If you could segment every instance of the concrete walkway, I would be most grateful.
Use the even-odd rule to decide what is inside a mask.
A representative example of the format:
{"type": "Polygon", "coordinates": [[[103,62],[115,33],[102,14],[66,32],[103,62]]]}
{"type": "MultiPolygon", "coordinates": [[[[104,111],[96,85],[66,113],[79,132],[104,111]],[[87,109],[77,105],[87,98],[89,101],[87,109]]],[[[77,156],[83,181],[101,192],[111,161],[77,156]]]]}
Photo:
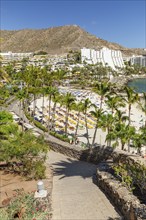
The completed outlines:
{"type": "Polygon", "coordinates": [[[96,165],[91,164],[73,159],[56,152],[51,151],[48,156],[49,156],[47,163],[53,166],[54,171],[53,186],[52,198],[53,214],[53,220],[67,220],[65,219],[72,220],[104,220],[121,219],[119,215],[113,206],[102,192],[93,182],[92,178],[96,171],[96,165]]]}

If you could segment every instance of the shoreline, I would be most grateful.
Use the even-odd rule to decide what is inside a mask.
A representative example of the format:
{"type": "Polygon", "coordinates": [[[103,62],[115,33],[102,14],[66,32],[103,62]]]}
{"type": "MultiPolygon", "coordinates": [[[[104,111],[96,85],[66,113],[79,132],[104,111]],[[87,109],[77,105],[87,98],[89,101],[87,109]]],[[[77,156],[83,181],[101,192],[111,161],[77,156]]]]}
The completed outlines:
{"type": "Polygon", "coordinates": [[[119,75],[118,77],[114,77],[111,79],[111,83],[114,83],[116,80],[116,82],[120,80],[121,83],[121,78],[123,83],[130,81],[134,79],[137,79],[146,78],[146,75],[133,75],[129,76],[119,75]]]}
{"type": "MultiPolygon", "coordinates": [[[[117,88],[120,89],[118,88],[122,89],[122,87],[127,85],[128,83],[129,82],[130,82],[135,79],[143,79],[144,78],[145,80],[146,76],[146,75],[139,75],[125,76],[119,75],[121,76],[115,77],[114,77],[109,81],[113,84],[116,84],[117,88]]],[[[143,93],[138,93],[140,95],[143,93]]]]}

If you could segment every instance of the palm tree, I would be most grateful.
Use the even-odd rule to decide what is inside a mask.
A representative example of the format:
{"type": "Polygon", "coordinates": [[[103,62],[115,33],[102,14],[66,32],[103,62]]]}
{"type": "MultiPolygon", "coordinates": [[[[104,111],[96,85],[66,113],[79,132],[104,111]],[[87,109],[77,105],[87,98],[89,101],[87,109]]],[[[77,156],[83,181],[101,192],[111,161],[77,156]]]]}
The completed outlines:
{"type": "MultiPolygon", "coordinates": [[[[124,128],[124,125],[123,124],[128,120],[128,116],[125,116],[123,112],[117,109],[116,108],[116,112],[114,117],[112,116],[111,118],[111,116],[107,118],[107,120],[105,124],[108,129],[108,132],[106,136],[106,141],[109,141],[109,145],[111,145],[111,142],[112,140],[116,142],[113,145],[115,148],[118,144],[118,140],[120,136],[119,133],[120,129],[124,128]],[[106,124],[107,122],[107,126],[106,124]]],[[[123,140],[122,142],[124,145],[124,139],[121,140],[123,140]]],[[[122,149],[124,147],[123,145],[122,149]]],[[[122,135],[121,136],[123,139],[122,135]]]]}
{"type": "Polygon", "coordinates": [[[45,105],[44,107],[45,103],[45,93],[46,89],[47,88],[44,87],[40,88],[40,92],[42,96],[42,123],[43,121],[44,115],[44,111],[45,105]]]}
{"type": "Polygon", "coordinates": [[[88,79],[87,75],[88,73],[85,67],[84,68],[80,68],[82,69],[80,70],[78,78],[79,84],[81,87],[83,89],[87,83],[87,77],[88,79]]]}
{"type": "Polygon", "coordinates": [[[94,115],[92,116],[96,119],[96,123],[94,133],[92,142],[91,147],[91,149],[93,145],[94,146],[96,136],[97,132],[97,129],[101,127],[103,125],[102,122],[103,122],[102,119],[103,113],[104,113],[102,109],[98,109],[95,105],[95,110],[94,111],[90,111],[91,115],[94,115]]]}
{"type": "MultiPolygon", "coordinates": [[[[16,137],[19,130],[18,131],[18,126],[14,121],[13,123],[13,118],[11,114],[9,112],[5,111],[0,111],[0,161],[3,161],[8,162],[10,157],[11,157],[11,153],[14,151],[10,148],[12,147],[11,144],[10,145],[12,138],[13,140],[15,136],[16,137]]],[[[20,147],[20,142],[19,145],[20,147]]]]}
{"type": "MultiPolygon", "coordinates": [[[[128,112],[129,122],[129,127],[131,124],[131,107],[133,103],[134,105],[134,103],[139,101],[139,97],[137,92],[136,94],[133,89],[129,87],[126,86],[125,89],[127,97],[125,100],[127,102],[128,106],[128,110],[129,114],[128,112]]],[[[130,141],[129,139],[128,146],[128,151],[130,151],[130,141]]]]}
{"type": "Polygon", "coordinates": [[[132,104],[133,104],[139,100],[139,98],[138,93],[135,93],[133,89],[129,87],[126,86],[125,89],[126,95],[128,97],[124,100],[127,102],[128,106],[128,111],[129,123],[130,126],[131,122],[131,116],[130,118],[131,114],[131,108],[132,104]]]}
{"type": "Polygon", "coordinates": [[[77,122],[75,132],[75,136],[74,134],[75,137],[75,141],[77,137],[77,133],[79,125],[80,113],[83,112],[83,106],[84,108],[83,103],[81,100],[80,102],[76,103],[74,103],[73,108],[74,109],[78,112],[77,114],[78,118],[77,116],[77,122]]]}
{"type": "Polygon", "coordinates": [[[75,97],[70,93],[67,92],[65,96],[64,95],[62,102],[63,100],[63,104],[64,104],[66,108],[65,123],[65,133],[67,134],[68,119],[69,115],[69,111],[71,110],[72,106],[73,105],[75,101],[75,97]]]}
{"type": "Polygon", "coordinates": [[[0,66],[0,87],[2,87],[4,85],[2,81],[4,80],[5,82],[9,82],[10,81],[10,77],[9,76],[5,70],[4,67],[2,67],[1,63],[0,66]]]}
{"type": "Polygon", "coordinates": [[[36,104],[37,97],[38,93],[39,95],[40,90],[36,87],[30,87],[29,89],[29,93],[33,95],[33,111],[32,115],[34,116],[36,111],[36,105],[37,103],[36,104]]]}
{"type": "Polygon", "coordinates": [[[107,130],[107,135],[109,138],[106,140],[108,141],[107,144],[109,146],[111,146],[111,143],[112,139],[110,139],[110,136],[109,134],[114,130],[115,121],[115,117],[111,114],[105,114],[107,115],[104,114],[102,118],[103,122],[103,128],[104,126],[107,130]]]}
{"type": "Polygon", "coordinates": [[[48,102],[49,100],[48,109],[48,132],[50,129],[50,123],[51,119],[50,121],[51,111],[51,104],[52,98],[55,93],[57,93],[58,89],[57,91],[56,87],[50,86],[48,87],[46,87],[45,92],[48,96],[48,102]]]}
{"type": "Polygon", "coordinates": [[[122,124],[122,123],[127,121],[128,119],[129,121],[129,117],[124,114],[125,113],[121,111],[117,109],[116,108],[115,119],[117,124],[122,124]]]}
{"type": "Polygon", "coordinates": [[[41,85],[40,92],[42,96],[42,120],[43,122],[44,114],[44,107],[45,95],[48,94],[48,90],[47,87],[52,85],[52,75],[51,75],[49,71],[48,73],[48,67],[46,66],[44,67],[39,71],[37,75],[38,79],[38,85],[36,86],[40,87],[41,85]]]}
{"type": "Polygon", "coordinates": [[[119,96],[114,96],[108,95],[106,96],[107,100],[105,101],[107,105],[111,110],[113,116],[114,110],[115,110],[119,108],[120,107],[125,107],[124,99],[123,98],[119,96]]]}
{"type": "Polygon", "coordinates": [[[10,79],[14,79],[13,78],[15,75],[16,71],[13,64],[11,63],[9,63],[9,64],[3,67],[4,72],[7,73],[7,74],[10,79]]]}
{"type": "Polygon", "coordinates": [[[26,91],[28,94],[30,87],[34,87],[36,86],[37,72],[40,70],[36,67],[32,66],[27,66],[22,74],[22,72],[20,72],[20,81],[21,79],[24,83],[25,82],[26,87],[26,91]]]}
{"type": "MultiPolygon", "coordinates": [[[[145,146],[146,144],[146,127],[141,127],[140,129],[140,133],[142,137],[143,143],[145,146]]],[[[145,153],[146,153],[146,152],[145,151],[145,153]]]]}
{"type": "Polygon", "coordinates": [[[49,66],[45,66],[45,67],[41,69],[41,71],[39,75],[40,80],[41,78],[42,83],[42,87],[48,86],[52,86],[53,85],[53,81],[54,77],[49,66]]]}
{"type": "Polygon", "coordinates": [[[59,86],[61,82],[65,77],[66,75],[66,71],[59,69],[59,70],[53,73],[54,77],[54,82],[56,86],[59,86]]]}
{"type": "Polygon", "coordinates": [[[111,72],[110,66],[109,68],[106,63],[106,67],[105,65],[104,67],[102,63],[98,63],[94,65],[93,66],[92,70],[94,77],[95,80],[99,80],[101,83],[101,81],[103,77],[107,77],[109,72],[111,72]]]}
{"type": "Polygon", "coordinates": [[[22,115],[22,122],[23,120],[22,125],[22,132],[24,129],[24,112],[23,114],[24,106],[24,101],[26,97],[26,92],[24,89],[19,91],[18,92],[16,95],[16,96],[19,101],[19,124],[20,122],[20,118],[22,115]],[[21,115],[21,111],[22,109],[22,113],[21,115]]]}
{"type": "Polygon", "coordinates": [[[54,103],[53,108],[52,118],[51,123],[51,129],[54,128],[55,128],[55,122],[56,108],[58,102],[59,104],[62,99],[62,95],[60,95],[60,94],[57,90],[53,95],[52,99],[54,103]]]}
{"type": "Polygon", "coordinates": [[[120,124],[118,124],[116,128],[117,134],[121,141],[122,149],[123,150],[126,143],[128,143],[128,152],[130,152],[130,141],[135,134],[135,127],[127,125],[124,123],[120,124]]]}
{"type": "Polygon", "coordinates": [[[0,107],[3,108],[7,100],[10,96],[10,91],[5,87],[0,87],[0,107]]]}
{"type": "Polygon", "coordinates": [[[141,108],[145,115],[145,128],[146,126],[146,91],[144,94],[143,92],[144,105],[140,102],[141,103],[139,103],[141,108]]]}
{"type": "Polygon", "coordinates": [[[140,153],[140,150],[143,144],[144,146],[146,142],[146,138],[144,134],[142,133],[135,133],[135,134],[132,138],[133,145],[136,149],[137,147],[137,153],[141,154],[140,153]]]}
{"type": "Polygon", "coordinates": [[[108,82],[103,82],[99,83],[96,83],[95,88],[92,90],[99,95],[100,95],[100,109],[102,109],[102,105],[104,97],[110,92],[110,83],[108,82]]]}

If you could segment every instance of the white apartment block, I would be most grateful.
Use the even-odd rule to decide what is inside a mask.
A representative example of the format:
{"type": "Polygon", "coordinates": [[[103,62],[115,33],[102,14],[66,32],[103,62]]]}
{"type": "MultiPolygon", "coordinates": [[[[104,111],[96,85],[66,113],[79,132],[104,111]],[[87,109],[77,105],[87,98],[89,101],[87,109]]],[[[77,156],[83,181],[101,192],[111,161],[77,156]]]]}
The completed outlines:
{"type": "Polygon", "coordinates": [[[85,48],[81,49],[81,59],[82,63],[85,62],[89,64],[92,64],[101,63],[105,66],[106,65],[110,66],[111,68],[115,70],[117,66],[118,67],[124,67],[124,62],[123,60],[121,51],[111,50],[105,47],[104,46],[101,50],[97,51],[93,49],[91,49],[85,48]]]}
{"type": "Polygon", "coordinates": [[[21,60],[25,58],[28,58],[33,57],[33,53],[20,53],[6,52],[2,53],[4,52],[0,53],[0,57],[1,56],[3,60],[8,61],[21,60]]]}
{"type": "Polygon", "coordinates": [[[146,67],[146,56],[133,56],[130,60],[130,61],[132,65],[136,64],[141,66],[146,67]]]}

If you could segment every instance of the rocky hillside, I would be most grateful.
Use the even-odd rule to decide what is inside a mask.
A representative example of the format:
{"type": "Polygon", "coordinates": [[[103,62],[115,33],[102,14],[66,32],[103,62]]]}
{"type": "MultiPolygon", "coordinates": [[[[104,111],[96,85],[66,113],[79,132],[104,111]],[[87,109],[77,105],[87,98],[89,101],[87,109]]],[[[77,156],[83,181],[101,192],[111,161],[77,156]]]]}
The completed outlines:
{"type": "Polygon", "coordinates": [[[119,44],[109,42],[105,40],[98,38],[95,36],[90,34],[78,26],[74,25],[68,25],[66,26],[54,27],[46,29],[32,30],[34,29],[28,29],[13,31],[1,30],[0,33],[1,51],[4,52],[8,51],[17,52],[30,52],[45,51],[50,54],[62,54],[67,52],[71,50],[78,50],[84,47],[91,48],[99,49],[105,46],[106,47],[111,48],[109,49],[121,50],[124,55],[141,54],[143,50],[139,49],[129,49],[119,45],[119,44]]]}

